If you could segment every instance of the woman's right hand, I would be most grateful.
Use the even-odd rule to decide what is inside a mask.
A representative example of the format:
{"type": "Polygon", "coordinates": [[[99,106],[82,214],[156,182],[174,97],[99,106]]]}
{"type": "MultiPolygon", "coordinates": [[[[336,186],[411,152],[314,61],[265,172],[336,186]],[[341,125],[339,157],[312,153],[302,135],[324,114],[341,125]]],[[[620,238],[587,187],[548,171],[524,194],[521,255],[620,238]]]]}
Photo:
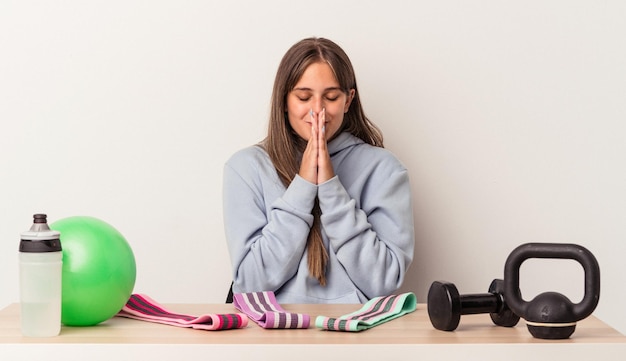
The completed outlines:
{"type": "Polygon", "coordinates": [[[319,141],[319,120],[312,110],[310,111],[311,125],[311,134],[303,154],[299,174],[302,178],[314,184],[318,184],[318,163],[319,141]]]}
{"type": "Polygon", "coordinates": [[[304,152],[300,168],[299,175],[306,180],[314,184],[321,184],[334,176],[334,172],[327,147],[325,132],[325,127],[326,119],[325,108],[317,116],[312,110],[310,111],[311,123],[311,134],[304,152]]]}

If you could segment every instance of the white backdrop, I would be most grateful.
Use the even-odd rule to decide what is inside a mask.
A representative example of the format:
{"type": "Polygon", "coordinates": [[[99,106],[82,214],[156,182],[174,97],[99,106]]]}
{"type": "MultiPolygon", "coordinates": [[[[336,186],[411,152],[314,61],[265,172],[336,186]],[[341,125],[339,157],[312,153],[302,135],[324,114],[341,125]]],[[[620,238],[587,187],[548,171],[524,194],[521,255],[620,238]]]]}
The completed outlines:
{"type": "MultiPolygon", "coordinates": [[[[222,165],[233,152],[264,138],[272,84],[277,64],[288,47],[305,36],[325,36],[341,44],[353,60],[366,112],[384,131],[386,144],[410,169],[417,236],[415,259],[403,290],[414,291],[422,303],[432,280],[454,281],[462,293],[485,292],[492,279],[502,277],[505,259],[513,248],[524,242],[572,242],[584,245],[598,257],[602,272],[602,296],[596,315],[625,334],[626,328],[624,265],[626,230],[626,51],[624,45],[626,3],[619,1],[327,1],[307,2],[285,1],[31,1],[3,0],[0,11],[0,307],[18,301],[17,254],[19,234],[30,226],[33,213],[46,212],[51,221],[74,215],[90,215],[109,222],[124,234],[132,247],[138,264],[135,291],[145,293],[162,302],[223,302],[230,279],[230,265],[223,230],[221,209],[222,165]]],[[[573,261],[530,260],[522,268],[522,290],[525,298],[549,289],[564,292],[576,303],[583,295],[583,269],[573,261]]]]}

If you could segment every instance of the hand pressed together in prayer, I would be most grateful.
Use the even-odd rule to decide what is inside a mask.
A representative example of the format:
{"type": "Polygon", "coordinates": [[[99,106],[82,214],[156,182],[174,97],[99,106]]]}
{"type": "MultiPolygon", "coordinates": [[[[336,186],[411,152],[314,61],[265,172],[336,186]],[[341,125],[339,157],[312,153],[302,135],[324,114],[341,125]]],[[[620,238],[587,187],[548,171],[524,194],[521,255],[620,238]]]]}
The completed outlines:
{"type": "Polygon", "coordinates": [[[317,184],[321,184],[334,177],[334,172],[328,151],[325,127],[326,127],[326,113],[325,108],[317,114],[312,110],[310,111],[311,127],[311,134],[306,147],[304,151],[299,174],[303,178],[312,183],[317,184]]]}

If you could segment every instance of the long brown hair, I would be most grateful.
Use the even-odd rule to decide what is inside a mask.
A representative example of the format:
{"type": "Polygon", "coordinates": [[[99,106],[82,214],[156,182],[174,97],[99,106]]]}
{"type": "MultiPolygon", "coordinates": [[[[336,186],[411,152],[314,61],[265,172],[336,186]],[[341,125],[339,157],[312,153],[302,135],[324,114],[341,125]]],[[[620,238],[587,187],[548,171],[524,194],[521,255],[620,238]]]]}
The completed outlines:
{"type": "MultiPolygon", "coordinates": [[[[298,136],[291,127],[286,113],[287,105],[287,96],[293,89],[309,65],[319,62],[325,62],[330,66],[343,92],[348,95],[352,88],[355,93],[347,113],[344,116],[342,127],[337,133],[348,132],[368,143],[375,146],[383,147],[383,139],[381,131],[366,117],[362,108],[353,67],[346,53],[336,44],[328,39],[320,38],[308,38],[300,41],[292,46],[283,57],[279,65],[273,88],[268,134],[261,144],[267,152],[275,167],[282,183],[287,187],[295,177],[299,170],[301,155],[306,145],[307,141],[298,136]]],[[[321,212],[316,198],[313,210],[314,221],[307,239],[308,266],[310,276],[317,279],[322,286],[326,284],[325,272],[328,259],[328,254],[322,239],[320,219],[321,212]]]]}

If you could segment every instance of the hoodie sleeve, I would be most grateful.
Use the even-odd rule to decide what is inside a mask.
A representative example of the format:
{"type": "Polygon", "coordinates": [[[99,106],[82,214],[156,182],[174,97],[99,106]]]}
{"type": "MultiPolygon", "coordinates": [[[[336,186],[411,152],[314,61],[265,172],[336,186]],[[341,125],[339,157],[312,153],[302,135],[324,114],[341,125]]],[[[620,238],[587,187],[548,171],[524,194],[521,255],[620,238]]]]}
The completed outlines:
{"type": "Polygon", "coordinates": [[[264,184],[274,187],[282,187],[275,178],[268,178],[267,173],[276,172],[262,161],[251,161],[250,156],[246,157],[239,155],[225,165],[223,175],[223,203],[225,232],[233,269],[234,292],[274,291],[295,275],[305,250],[308,233],[313,221],[311,213],[316,193],[317,187],[301,178],[297,177],[283,193],[267,208],[265,203],[264,184]]]}
{"type": "Polygon", "coordinates": [[[322,214],[321,221],[332,250],[354,284],[369,298],[392,294],[401,286],[413,257],[414,245],[414,229],[409,180],[407,170],[395,159],[389,164],[373,168],[366,184],[361,191],[358,201],[351,197],[337,176],[318,186],[318,193],[322,214]]]}

